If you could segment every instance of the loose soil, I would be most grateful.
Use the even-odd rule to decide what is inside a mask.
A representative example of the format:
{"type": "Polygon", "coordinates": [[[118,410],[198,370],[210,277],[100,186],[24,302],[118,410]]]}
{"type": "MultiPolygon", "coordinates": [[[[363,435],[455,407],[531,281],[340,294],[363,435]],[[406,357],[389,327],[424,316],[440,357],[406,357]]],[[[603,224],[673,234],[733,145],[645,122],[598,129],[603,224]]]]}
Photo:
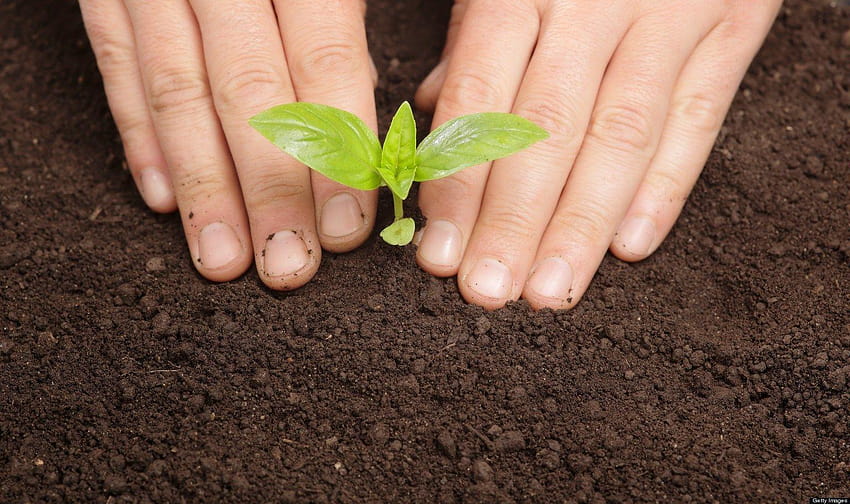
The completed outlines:
{"type": "MultiPolygon", "coordinates": [[[[846,187],[850,178],[850,11],[821,0],[789,1],[740,91],[707,167],[672,235],[652,258],[634,266],[608,257],[584,300],[572,312],[531,312],[523,301],[491,314],[461,301],[454,280],[436,280],[416,268],[412,250],[389,247],[375,238],[353,253],[327,256],[314,282],[292,294],[268,291],[252,270],[234,283],[212,284],[195,274],[175,216],[156,216],[145,209],[130,180],[75,3],[65,0],[4,0],[0,6],[0,436],[0,502],[170,502],[801,502],[813,496],[850,496],[850,196],[846,187]]],[[[450,7],[448,0],[372,0],[369,21],[372,50],[382,73],[377,96],[382,126],[438,58],[450,7]]]]}

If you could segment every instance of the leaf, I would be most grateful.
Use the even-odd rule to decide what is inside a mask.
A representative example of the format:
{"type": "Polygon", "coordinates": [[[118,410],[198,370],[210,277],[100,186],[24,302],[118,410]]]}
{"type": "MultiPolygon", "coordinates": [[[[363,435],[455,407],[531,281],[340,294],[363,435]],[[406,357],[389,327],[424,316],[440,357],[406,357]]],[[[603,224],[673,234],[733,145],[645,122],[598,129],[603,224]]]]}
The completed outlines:
{"type": "Polygon", "coordinates": [[[380,233],[380,237],[386,242],[391,245],[402,246],[409,244],[412,241],[415,230],[415,221],[411,218],[406,218],[396,221],[387,227],[380,233]]]}
{"type": "Polygon", "coordinates": [[[481,113],[464,116],[448,121],[426,137],[417,149],[417,165],[415,181],[424,181],[443,178],[463,169],[508,156],[526,148],[538,141],[549,138],[548,132],[526,119],[514,114],[494,113],[481,113]]]}
{"type": "Polygon", "coordinates": [[[416,169],[416,125],[412,110],[409,103],[405,101],[400,107],[393,119],[384,141],[381,162],[378,168],[378,172],[394,194],[403,200],[407,198],[410,189],[413,183],[416,169]]]}
{"type": "Polygon", "coordinates": [[[271,108],[251,118],[249,124],[288,154],[334,181],[356,189],[367,190],[375,189],[381,185],[381,178],[377,171],[381,156],[380,143],[371,129],[354,114],[328,106],[308,103],[292,103],[271,108]]]}

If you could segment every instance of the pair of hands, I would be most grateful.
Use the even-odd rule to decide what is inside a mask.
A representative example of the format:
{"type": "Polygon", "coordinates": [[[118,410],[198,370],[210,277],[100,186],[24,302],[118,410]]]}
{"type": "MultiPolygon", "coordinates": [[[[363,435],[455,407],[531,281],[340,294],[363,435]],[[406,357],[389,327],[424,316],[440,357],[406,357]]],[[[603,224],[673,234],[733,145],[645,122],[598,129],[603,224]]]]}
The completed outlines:
{"type": "MultiPolygon", "coordinates": [[[[623,260],[639,261],[653,252],[669,232],[707,158],[738,85],[774,19],[782,0],[713,0],[455,0],[444,57],[418,90],[416,106],[434,112],[434,127],[458,115],[489,111],[518,113],[548,130],[552,137],[515,156],[421,185],[419,205],[428,221],[419,239],[417,258],[422,268],[437,276],[457,275],[461,293],[470,302],[494,309],[522,296],[534,307],[569,308],[584,294],[607,249],[623,260]]],[[[348,110],[377,130],[373,90],[378,75],[367,51],[363,0],[80,0],[82,12],[134,179],[147,205],[157,212],[180,211],[191,254],[200,273],[213,281],[228,281],[242,274],[254,261],[263,283],[274,289],[293,289],[309,281],[319,266],[322,249],[341,253],[359,246],[371,232],[376,210],[376,194],[342,187],[289,158],[249,127],[248,118],[272,106],[295,101],[316,102],[348,110]]]]}

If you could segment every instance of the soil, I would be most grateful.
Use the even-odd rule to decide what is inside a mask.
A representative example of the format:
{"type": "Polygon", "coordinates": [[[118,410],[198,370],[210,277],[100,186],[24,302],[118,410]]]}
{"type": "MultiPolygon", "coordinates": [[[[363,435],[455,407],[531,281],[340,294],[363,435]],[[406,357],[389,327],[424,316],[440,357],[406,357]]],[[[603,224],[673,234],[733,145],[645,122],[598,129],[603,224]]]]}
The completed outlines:
{"type": "MultiPolygon", "coordinates": [[[[415,267],[412,249],[393,248],[374,238],[354,253],[327,256],[314,282],[293,293],[276,293],[263,287],[253,270],[232,283],[210,284],[194,272],[176,215],[158,216],[146,210],[129,177],[75,2],[64,0],[4,0],[0,5],[0,384],[0,502],[148,503],[153,502],[800,502],[815,496],[850,496],[850,193],[850,9],[823,0],[789,1],[743,84],[709,163],[672,235],[652,258],[633,266],[608,257],[584,300],[572,312],[531,311],[523,301],[491,313],[462,302],[453,279],[433,279],[415,267]]],[[[373,0],[368,22],[372,49],[382,75],[377,95],[383,128],[400,100],[409,99],[439,55],[450,8],[449,0],[373,0]]],[[[381,215],[392,214],[385,197],[381,215]]]]}

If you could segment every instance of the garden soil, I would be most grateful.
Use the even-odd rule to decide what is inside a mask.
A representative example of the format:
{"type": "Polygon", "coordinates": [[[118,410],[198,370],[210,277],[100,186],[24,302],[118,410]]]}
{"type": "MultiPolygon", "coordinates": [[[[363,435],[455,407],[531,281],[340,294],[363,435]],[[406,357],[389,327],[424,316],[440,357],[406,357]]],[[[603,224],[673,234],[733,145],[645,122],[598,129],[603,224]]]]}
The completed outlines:
{"type": "MultiPolygon", "coordinates": [[[[412,248],[393,248],[374,238],[352,254],[327,255],[313,283],[292,293],[266,290],[253,270],[232,283],[212,284],[195,273],[175,215],[159,216],[146,210],[131,181],[75,2],[64,0],[3,0],[0,4],[0,442],[0,503],[303,502],[518,502],[808,502],[808,497],[850,495],[850,57],[850,9],[823,1],[789,1],[746,78],[704,172],[669,239],[652,258],[634,265],[607,257],[584,300],[572,312],[533,311],[522,301],[491,313],[462,302],[453,279],[435,279],[416,268],[412,248]]],[[[377,96],[382,127],[438,59],[450,8],[448,0],[373,0],[368,20],[371,48],[381,73],[377,96]]],[[[379,222],[392,214],[384,194],[379,222]]]]}

